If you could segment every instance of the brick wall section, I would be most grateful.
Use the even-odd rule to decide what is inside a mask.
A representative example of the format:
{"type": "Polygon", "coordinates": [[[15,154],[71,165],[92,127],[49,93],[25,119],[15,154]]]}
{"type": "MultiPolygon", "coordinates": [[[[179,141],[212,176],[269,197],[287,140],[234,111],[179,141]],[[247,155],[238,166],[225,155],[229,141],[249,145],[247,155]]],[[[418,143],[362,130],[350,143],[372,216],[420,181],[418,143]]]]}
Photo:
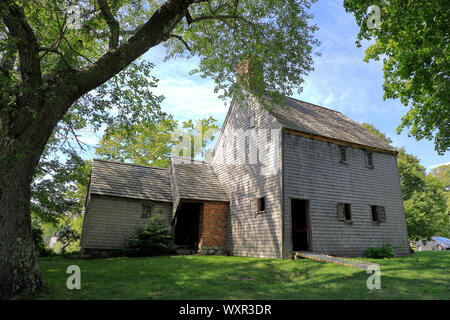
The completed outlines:
{"type": "Polygon", "coordinates": [[[199,224],[199,249],[201,250],[207,248],[220,248],[225,249],[227,242],[227,230],[228,212],[229,208],[228,203],[222,202],[205,202],[203,205],[203,209],[200,215],[199,224]]]}

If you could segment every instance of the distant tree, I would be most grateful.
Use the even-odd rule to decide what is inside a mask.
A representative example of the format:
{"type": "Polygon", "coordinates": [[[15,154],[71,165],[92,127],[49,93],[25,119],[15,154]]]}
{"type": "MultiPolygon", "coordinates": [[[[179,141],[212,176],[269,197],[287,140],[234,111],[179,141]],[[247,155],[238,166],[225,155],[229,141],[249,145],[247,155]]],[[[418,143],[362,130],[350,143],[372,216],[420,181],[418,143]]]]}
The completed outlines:
{"type": "Polygon", "coordinates": [[[440,180],[444,188],[444,195],[446,199],[447,205],[447,211],[445,216],[446,218],[441,224],[441,228],[442,236],[450,238],[450,164],[442,165],[431,170],[428,175],[436,178],[440,180]]]}
{"type": "Polygon", "coordinates": [[[429,1],[415,0],[411,1],[399,0],[344,0],[344,6],[347,12],[352,12],[360,29],[356,43],[361,46],[361,40],[375,40],[366,50],[364,61],[383,59],[384,67],[384,99],[392,99],[399,98],[402,103],[410,109],[402,119],[398,132],[410,127],[409,134],[419,140],[425,138],[429,140],[434,139],[435,149],[440,155],[450,148],[450,60],[449,35],[450,15],[448,0],[435,0],[429,1]],[[380,8],[379,16],[376,11],[367,9],[374,5],[380,8]]]}
{"type": "Polygon", "coordinates": [[[184,122],[179,126],[177,121],[173,120],[172,116],[165,116],[156,121],[141,123],[126,129],[117,129],[113,127],[109,127],[100,141],[96,153],[100,156],[110,160],[126,161],[138,164],[167,167],[173,150],[177,155],[194,158],[198,156],[207,156],[212,152],[207,147],[209,143],[213,140],[218,129],[217,120],[211,117],[195,121],[189,120],[184,122]]]}
{"type": "Polygon", "coordinates": [[[174,131],[177,127],[177,122],[170,116],[165,116],[160,119],[152,122],[148,121],[139,123],[129,128],[120,129],[122,128],[109,127],[99,142],[99,146],[96,149],[96,154],[106,159],[118,161],[122,161],[145,165],[151,165],[161,167],[167,167],[173,145],[172,136],[174,131]]]}
{"type": "Polygon", "coordinates": [[[176,132],[176,136],[178,136],[178,141],[182,141],[182,143],[176,146],[175,152],[180,152],[178,155],[193,159],[199,156],[205,160],[209,160],[212,154],[212,149],[207,147],[216,137],[216,133],[218,132],[219,128],[217,124],[217,120],[210,116],[209,118],[197,120],[197,121],[188,120],[183,122],[181,127],[176,132]]]}
{"type": "Polygon", "coordinates": [[[437,178],[443,183],[445,187],[450,187],[450,164],[445,164],[447,165],[442,165],[434,168],[430,171],[429,175],[433,176],[437,178]]]}
{"type": "Polygon", "coordinates": [[[390,144],[393,142],[391,138],[386,136],[386,135],[377,129],[371,124],[366,123],[362,122],[364,123],[360,123],[360,126],[374,134],[379,138],[386,142],[386,143],[390,144]]]}
{"type": "Polygon", "coordinates": [[[442,185],[439,180],[433,177],[425,177],[422,189],[413,191],[410,197],[404,201],[405,213],[408,229],[408,235],[411,240],[418,240],[422,238],[430,238],[437,235],[446,236],[441,232],[446,232],[446,228],[450,222],[447,212],[447,204],[442,189],[442,185]]]}

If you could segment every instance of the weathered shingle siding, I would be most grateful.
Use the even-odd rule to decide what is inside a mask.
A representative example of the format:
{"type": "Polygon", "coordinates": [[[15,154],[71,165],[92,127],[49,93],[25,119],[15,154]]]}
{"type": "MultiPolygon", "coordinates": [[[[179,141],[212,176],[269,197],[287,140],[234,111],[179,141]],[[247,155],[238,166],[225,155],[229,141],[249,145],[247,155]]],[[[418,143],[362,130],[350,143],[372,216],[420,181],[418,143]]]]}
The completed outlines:
{"type": "Polygon", "coordinates": [[[139,228],[143,227],[148,219],[142,218],[143,209],[143,205],[152,205],[152,213],[161,212],[165,218],[166,225],[170,228],[172,204],[168,203],[129,199],[91,194],[85,217],[82,234],[81,245],[82,249],[119,249],[124,247],[128,237],[134,235],[139,228]]]}
{"type": "Polygon", "coordinates": [[[384,153],[373,152],[374,169],[370,169],[366,167],[364,150],[347,147],[347,164],[339,163],[339,149],[337,144],[315,140],[284,133],[283,137],[284,199],[284,252],[292,251],[291,222],[291,198],[310,199],[310,212],[312,239],[312,251],[335,255],[354,256],[362,256],[366,248],[389,244],[393,245],[398,255],[409,255],[406,224],[401,193],[398,169],[395,155],[384,153]],[[337,202],[351,203],[353,225],[348,225],[337,220],[337,202]],[[376,225],[372,222],[370,205],[377,205],[384,206],[386,211],[386,221],[376,225]]]}
{"type": "MultiPolygon", "coordinates": [[[[271,138],[279,142],[274,144],[265,159],[265,163],[270,163],[270,167],[275,170],[273,174],[265,176],[260,173],[264,164],[226,164],[234,160],[233,148],[234,140],[231,134],[233,129],[250,129],[249,120],[250,114],[255,113],[256,117],[256,129],[280,129],[280,125],[268,114],[248,105],[242,107],[233,102],[226,121],[221,137],[218,142],[212,162],[213,167],[230,200],[230,206],[228,219],[227,246],[231,253],[238,256],[268,257],[281,258],[281,186],[280,181],[281,175],[279,166],[280,156],[280,131],[276,131],[277,135],[271,138]],[[257,197],[266,197],[266,212],[258,215],[250,211],[250,199],[257,197]],[[224,140],[226,145],[224,150],[224,140]]],[[[257,136],[261,140],[261,134],[266,134],[265,130],[257,136]]],[[[238,139],[245,139],[243,135],[239,135],[238,139]]],[[[237,154],[242,154],[245,150],[239,150],[237,154]]],[[[252,148],[249,153],[253,152],[252,148]]]]}

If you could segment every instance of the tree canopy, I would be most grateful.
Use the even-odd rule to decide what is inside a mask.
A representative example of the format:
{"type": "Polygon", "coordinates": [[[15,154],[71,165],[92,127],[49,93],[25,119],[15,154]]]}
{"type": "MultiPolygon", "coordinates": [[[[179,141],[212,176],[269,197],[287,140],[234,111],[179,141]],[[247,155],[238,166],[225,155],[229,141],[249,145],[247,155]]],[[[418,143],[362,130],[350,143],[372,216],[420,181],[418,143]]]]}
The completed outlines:
{"type": "Polygon", "coordinates": [[[382,59],[384,66],[384,99],[390,99],[399,98],[402,103],[410,108],[403,118],[398,128],[398,133],[409,127],[409,135],[419,140],[424,138],[430,140],[434,139],[435,149],[441,155],[450,148],[450,61],[449,36],[450,12],[447,0],[436,0],[426,1],[416,0],[412,1],[396,0],[392,1],[382,0],[367,1],[363,0],[344,0],[344,6],[347,11],[354,14],[360,30],[357,39],[357,45],[360,46],[362,40],[375,40],[366,50],[365,61],[382,59]],[[377,17],[369,7],[374,5],[379,7],[381,15],[377,17]],[[367,23],[374,20],[378,20],[376,24],[367,23]]]}
{"type": "Polygon", "coordinates": [[[187,157],[194,158],[198,157],[207,158],[211,153],[211,149],[207,147],[210,142],[214,140],[218,127],[214,118],[200,119],[195,122],[191,120],[185,121],[180,125],[170,116],[166,116],[155,122],[151,122],[139,123],[129,128],[123,129],[117,129],[111,126],[100,141],[96,153],[100,156],[110,160],[122,161],[126,161],[138,164],[162,167],[167,167],[172,155],[187,157]],[[197,138],[201,138],[199,142],[197,138]]]}

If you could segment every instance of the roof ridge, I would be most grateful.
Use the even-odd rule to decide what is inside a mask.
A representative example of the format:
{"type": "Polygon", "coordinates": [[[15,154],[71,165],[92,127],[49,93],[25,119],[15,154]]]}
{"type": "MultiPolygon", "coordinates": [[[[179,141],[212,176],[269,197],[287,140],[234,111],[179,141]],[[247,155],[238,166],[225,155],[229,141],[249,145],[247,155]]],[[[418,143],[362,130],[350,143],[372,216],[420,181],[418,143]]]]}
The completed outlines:
{"type": "Polygon", "coordinates": [[[319,105],[302,100],[296,98],[290,97],[286,97],[286,98],[298,101],[304,103],[306,103],[313,106],[328,110],[333,112],[338,113],[343,115],[343,113],[339,111],[329,108],[324,107],[319,105]]]}
{"type": "Polygon", "coordinates": [[[195,158],[193,159],[188,157],[174,156],[172,154],[171,158],[174,159],[179,159],[186,160],[186,162],[176,163],[173,164],[211,164],[211,163],[204,160],[196,159],[195,158]]]}
{"type": "Polygon", "coordinates": [[[91,159],[94,161],[99,161],[112,163],[117,164],[125,165],[142,167],[147,168],[164,170],[168,170],[168,168],[163,168],[154,166],[137,164],[132,163],[122,162],[110,160],[95,158],[91,159]]]}

